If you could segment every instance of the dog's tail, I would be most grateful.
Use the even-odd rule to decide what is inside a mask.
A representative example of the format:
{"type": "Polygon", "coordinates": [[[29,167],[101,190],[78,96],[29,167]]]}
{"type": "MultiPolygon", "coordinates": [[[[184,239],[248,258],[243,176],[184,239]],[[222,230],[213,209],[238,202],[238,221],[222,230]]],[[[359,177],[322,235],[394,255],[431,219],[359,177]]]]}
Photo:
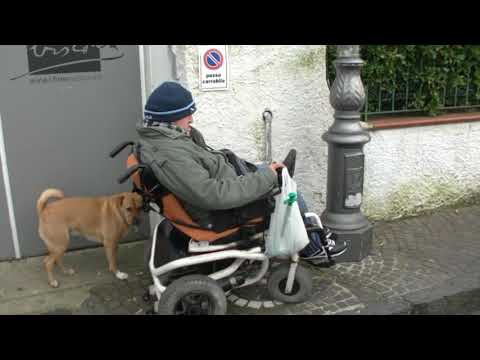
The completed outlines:
{"type": "Polygon", "coordinates": [[[37,201],[37,212],[39,216],[44,209],[49,198],[53,197],[56,198],[60,199],[64,198],[64,195],[62,191],[57,189],[47,189],[41,194],[37,201]]]}

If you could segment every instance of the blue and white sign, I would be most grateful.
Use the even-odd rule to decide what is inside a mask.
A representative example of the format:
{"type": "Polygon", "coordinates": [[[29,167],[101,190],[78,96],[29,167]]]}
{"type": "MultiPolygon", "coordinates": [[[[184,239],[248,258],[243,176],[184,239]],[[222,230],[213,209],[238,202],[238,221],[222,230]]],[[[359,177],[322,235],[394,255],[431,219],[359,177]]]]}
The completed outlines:
{"type": "Polygon", "coordinates": [[[228,90],[229,88],[228,58],[227,51],[227,45],[198,45],[199,53],[199,72],[200,90],[205,91],[213,91],[228,90]]]}

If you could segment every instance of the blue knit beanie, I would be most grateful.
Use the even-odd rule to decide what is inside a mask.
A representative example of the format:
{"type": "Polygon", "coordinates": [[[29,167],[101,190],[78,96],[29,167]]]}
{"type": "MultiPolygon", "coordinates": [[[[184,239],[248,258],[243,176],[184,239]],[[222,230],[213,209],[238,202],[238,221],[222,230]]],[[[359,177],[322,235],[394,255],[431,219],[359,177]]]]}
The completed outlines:
{"type": "Polygon", "coordinates": [[[164,122],[169,123],[183,118],[194,113],[197,110],[191,93],[179,84],[175,82],[164,82],[156,89],[151,94],[145,106],[144,114],[145,122],[149,127],[156,122],[164,122]]]}

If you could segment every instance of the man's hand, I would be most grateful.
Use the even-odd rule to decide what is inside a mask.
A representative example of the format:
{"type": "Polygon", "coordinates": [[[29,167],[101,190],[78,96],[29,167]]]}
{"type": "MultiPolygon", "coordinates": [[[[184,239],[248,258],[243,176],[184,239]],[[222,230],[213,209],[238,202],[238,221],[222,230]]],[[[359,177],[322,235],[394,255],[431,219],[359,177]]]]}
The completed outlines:
{"type": "Polygon", "coordinates": [[[279,162],[273,162],[269,167],[275,174],[279,174],[277,173],[277,169],[280,169],[286,166],[283,163],[279,162]]]}

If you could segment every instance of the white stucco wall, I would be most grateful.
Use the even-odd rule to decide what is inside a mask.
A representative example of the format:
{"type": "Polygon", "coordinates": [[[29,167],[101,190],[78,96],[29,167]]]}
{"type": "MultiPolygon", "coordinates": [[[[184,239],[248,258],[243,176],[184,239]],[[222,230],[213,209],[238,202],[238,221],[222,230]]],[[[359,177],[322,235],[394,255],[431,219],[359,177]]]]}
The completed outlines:
{"type": "Polygon", "coordinates": [[[468,202],[480,195],[480,123],[462,123],[377,131],[371,132],[372,140],[364,149],[366,160],[363,212],[373,219],[392,219],[415,214],[422,211],[453,204],[459,201],[468,202]]]}
{"type": "Polygon", "coordinates": [[[321,137],[332,120],[332,111],[328,99],[329,95],[325,73],[325,45],[229,45],[230,90],[225,91],[205,92],[199,91],[198,46],[176,46],[179,80],[191,90],[197,105],[197,112],[194,116],[194,125],[201,130],[210,146],[217,148],[228,148],[250,161],[259,162],[263,157],[264,136],[262,114],[265,108],[271,109],[274,115],[272,126],[272,154],[274,160],[282,161],[291,147],[298,150],[295,178],[312,210],[319,212],[324,208],[326,180],[327,148],[321,137]]]}
{"type": "MultiPolygon", "coordinates": [[[[333,121],[333,110],[330,105],[325,73],[325,45],[229,45],[230,90],[221,92],[203,92],[199,90],[197,45],[173,45],[172,49],[176,56],[175,78],[191,90],[196,101],[198,110],[194,117],[195,124],[203,133],[208,143],[215,148],[229,148],[250,161],[260,161],[263,156],[263,123],[261,116],[264,109],[268,107],[273,111],[273,159],[282,161],[291,147],[299,151],[295,178],[312,210],[321,213],[325,207],[327,163],[327,144],[320,138],[333,121]]],[[[365,145],[365,171],[363,211],[370,219],[392,219],[447,205],[476,196],[480,199],[480,123],[467,123],[389,130],[371,131],[372,141],[365,145]]],[[[154,69],[151,81],[152,89],[163,80],[156,78],[154,69]]],[[[153,49],[152,54],[161,54],[165,49],[153,49]]]]}

